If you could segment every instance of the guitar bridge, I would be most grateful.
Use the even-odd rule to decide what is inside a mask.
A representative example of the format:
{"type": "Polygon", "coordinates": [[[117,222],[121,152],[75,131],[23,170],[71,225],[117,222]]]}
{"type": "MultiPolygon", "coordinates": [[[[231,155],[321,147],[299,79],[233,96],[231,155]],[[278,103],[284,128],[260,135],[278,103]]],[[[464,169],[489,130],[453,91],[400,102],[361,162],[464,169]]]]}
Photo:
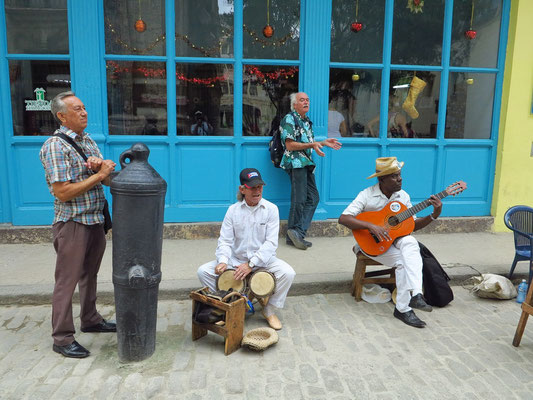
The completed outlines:
{"type": "Polygon", "coordinates": [[[378,243],[380,242],[379,238],[375,235],[376,234],[370,233],[373,238],[377,244],[378,243]]]}

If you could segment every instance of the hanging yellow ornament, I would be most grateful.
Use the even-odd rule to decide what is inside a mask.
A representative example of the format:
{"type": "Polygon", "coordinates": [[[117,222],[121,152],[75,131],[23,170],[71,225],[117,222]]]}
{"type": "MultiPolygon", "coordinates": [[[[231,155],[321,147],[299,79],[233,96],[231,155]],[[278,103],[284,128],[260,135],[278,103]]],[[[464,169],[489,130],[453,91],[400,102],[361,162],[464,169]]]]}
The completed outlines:
{"type": "Polygon", "coordinates": [[[359,74],[355,73],[352,76],[352,81],[356,82],[359,81],[360,77],[359,74]]]}

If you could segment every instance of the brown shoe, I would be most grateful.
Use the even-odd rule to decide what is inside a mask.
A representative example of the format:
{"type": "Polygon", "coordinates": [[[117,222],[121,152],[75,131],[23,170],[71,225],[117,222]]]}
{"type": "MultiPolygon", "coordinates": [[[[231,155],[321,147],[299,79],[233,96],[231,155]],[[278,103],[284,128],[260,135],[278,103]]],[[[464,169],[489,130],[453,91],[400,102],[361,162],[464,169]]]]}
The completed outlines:
{"type": "Polygon", "coordinates": [[[276,315],[274,314],[271,315],[267,317],[263,312],[263,314],[264,318],[268,321],[267,322],[272,329],[278,330],[282,329],[282,325],[280,321],[276,315]]]}

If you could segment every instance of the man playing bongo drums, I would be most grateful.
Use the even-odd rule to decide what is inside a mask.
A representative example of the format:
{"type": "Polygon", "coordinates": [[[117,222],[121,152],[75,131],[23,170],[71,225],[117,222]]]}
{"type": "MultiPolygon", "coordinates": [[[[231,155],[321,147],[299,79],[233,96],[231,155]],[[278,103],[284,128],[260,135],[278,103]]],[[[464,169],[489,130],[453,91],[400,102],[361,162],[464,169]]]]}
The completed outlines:
{"type": "Polygon", "coordinates": [[[230,206],[223,221],[216,251],[216,259],[199,267],[198,272],[199,279],[203,285],[214,291],[216,287],[216,277],[228,269],[234,269],[233,277],[237,280],[244,280],[250,273],[258,268],[264,268],[276,277],[276,288],[262,312],[270,327],[277,330],[281,329],[282,325],[275,313],[275,308],[282,308],[291,285],[295,276],[295,272],[291,266],[284,261],[276,258],[276,250],[278,245],[279,227],[279,214],[277,206],[262,198],[263,187],[264,183],[258,170],[253,168],[246,168],[240,172],[240,184],[237,195],[238,202],[230,206]]]}

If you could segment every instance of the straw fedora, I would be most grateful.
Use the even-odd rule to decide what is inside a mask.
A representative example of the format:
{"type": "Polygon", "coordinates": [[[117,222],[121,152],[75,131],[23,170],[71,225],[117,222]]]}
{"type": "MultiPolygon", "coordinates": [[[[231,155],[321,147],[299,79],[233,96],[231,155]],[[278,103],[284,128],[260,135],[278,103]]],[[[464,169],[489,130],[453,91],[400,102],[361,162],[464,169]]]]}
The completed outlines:
{"type": "Polygon", "coordinates": [[[249,348],[256,351],[262,351],[274,344],[278,342],[279,338],[277,332],[271,328],[263,327],[250,330],[244,336],[242,340],[241,345],[249,348]]]}
{"type": "Polygon", "coordinates": [[[395,173],[401,170],[405,162],[398,162],[396,157],[381,157],[376,159],[376,172],[367,178],[368,179],[375,177],[387,175],[395,173]]]}

